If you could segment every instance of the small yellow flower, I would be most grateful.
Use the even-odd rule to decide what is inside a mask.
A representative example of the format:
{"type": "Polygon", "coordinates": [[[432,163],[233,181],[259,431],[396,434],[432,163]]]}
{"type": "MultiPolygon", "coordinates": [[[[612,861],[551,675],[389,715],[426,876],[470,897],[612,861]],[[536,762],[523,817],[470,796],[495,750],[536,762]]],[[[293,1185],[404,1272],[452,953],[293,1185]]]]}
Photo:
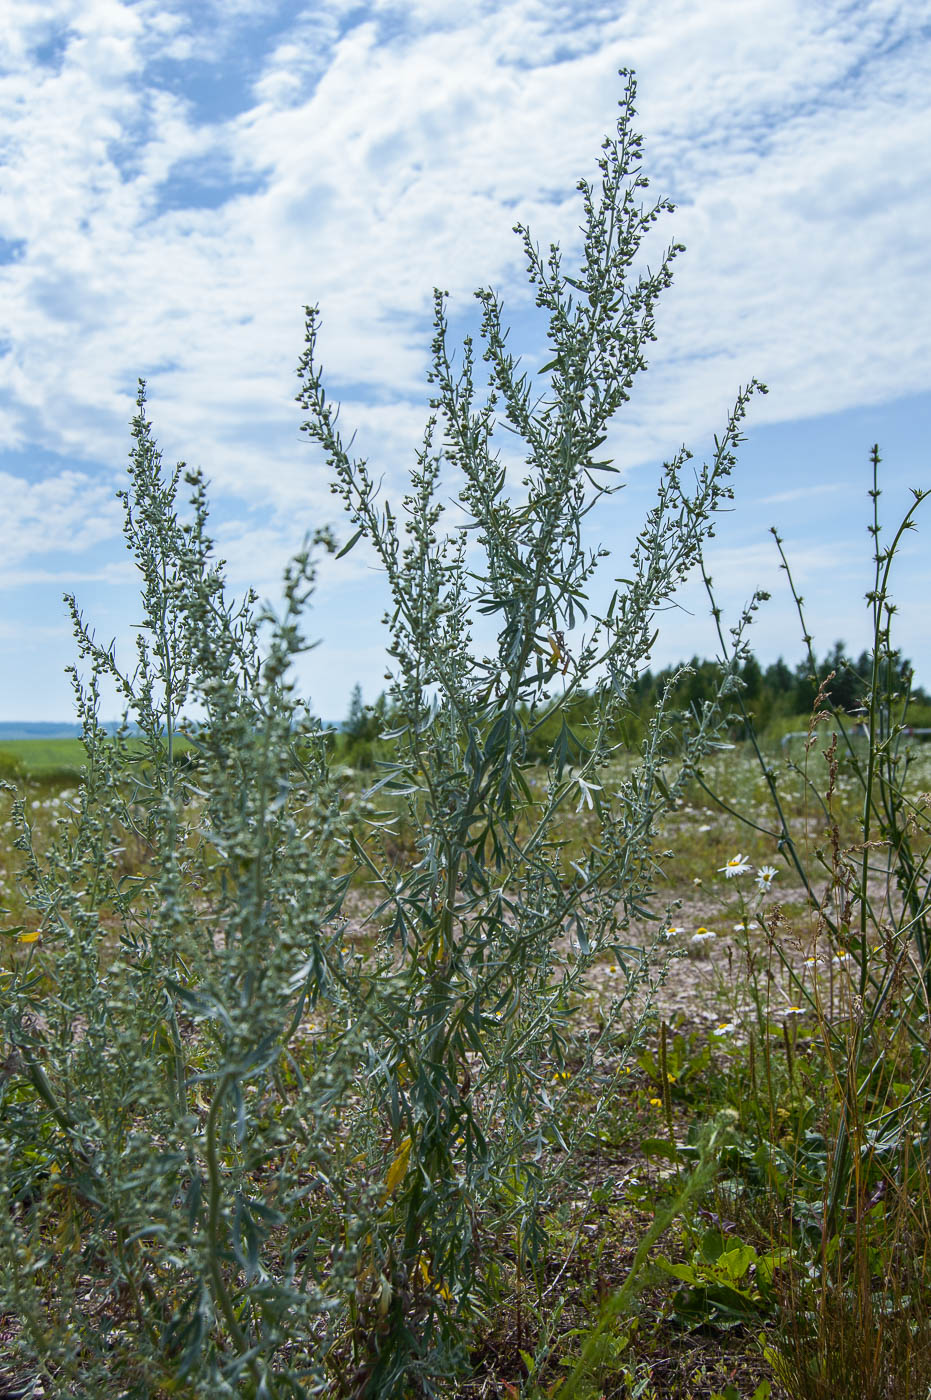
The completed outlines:
{"type": "Polygon", "coordinates": [[[662,1099],[654,1097],[649,1100],[651,1106],[658,1107],[662,1107],[662,1099]]]}
{"type": "Polygon", "coordinates": [[[42,935],[40,930],[36,930],[18,935],[17,941],[24,944],[32,944],[40,940],[42,935]]]}
{"type": "Polygon", "coordinates": [[[553,1075],[552,1080],[554,1084],[563,1081],[568,1081],[571,1077],[571,1072],[563,1070],[565,1071],[558,1071],[553,1075]]]}

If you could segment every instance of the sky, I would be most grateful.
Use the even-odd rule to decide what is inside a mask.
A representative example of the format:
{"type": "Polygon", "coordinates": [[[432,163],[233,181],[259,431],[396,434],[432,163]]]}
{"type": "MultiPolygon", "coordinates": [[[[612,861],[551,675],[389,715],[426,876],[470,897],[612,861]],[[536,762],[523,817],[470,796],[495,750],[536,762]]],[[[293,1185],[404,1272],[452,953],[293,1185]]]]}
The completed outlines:
{"type": "MultiPolygon", "coordinates": [[[[801,659],[800,630],[768,529],[783,535],[820,652],[842,639],[853,652],[868,644],[870,446],[879,442],[887,536],[911,501],[910,487],[931,487],[931,22],[925,0],[636,0],[586,4],[565,0],[381,0],[360,4],[331,0],[6,0],[0,66],[0,721],[72,719],[67,666],[76,656],[62,593],[74,591],[89,623],[129,663],[139,605],[115,493],[124,484],[137,379],[147,379],[150,415],[165,460],[200,465],[210,482],[213,528],[232,588],[279,597],[281,570],[307,532],[330,523],[342,541],[351,534],[295,400],[305,304],[320,306],[319,352],[329,395],[389,497],[400,497],[426,415],[433,286],[447,288],[453,329],[476,329],[476,287],[495,287],[513,327],[510,344],[536,369],[547,352],[513,225],[520,219],[543,247],[556,240],[570,263],[580,243],[579,177],[594,179],[601,139],[615,130],[623,67],[635,70],[650,197],[669,196],[677,206],[646,251],[655,263],[670,238],[686,245],[657,315],[657,343],[605,445],[626,482],[591,525],[611,554],[599,589],[621,574],[664,462],[683,445],[707,456],[741,385],[756,376],[770,391],[752,402],[734,481],[736,501],[717,529],[708,561],[727,618],[735,618],[756,587],[773,593],[753,629],[759,657],[801,659]]],[[[370,701],[385,684],[384,589],[370,555],[362,549],[323,563],[306,629],[320,644],[300,662],[300,685],[318,714],[339,720],[357,681],[370,701]]],[[[893,575],[901,649],[931,689],[931,500],[893,575]]],[[[660,618],[654,665],[716,651],[708,604],[693,582],[660,618]]]]}

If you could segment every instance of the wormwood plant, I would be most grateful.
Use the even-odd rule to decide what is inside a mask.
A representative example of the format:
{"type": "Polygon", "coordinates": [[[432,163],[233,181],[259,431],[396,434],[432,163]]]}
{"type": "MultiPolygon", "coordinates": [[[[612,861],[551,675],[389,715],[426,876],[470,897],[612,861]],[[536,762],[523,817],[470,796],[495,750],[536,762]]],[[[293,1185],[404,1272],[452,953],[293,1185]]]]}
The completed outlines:
{"type": "Polygon", "coordinates": [[[183,524],[176,505],[184,464],[168,475],[161,466],[140,388],[123,528],[143,584],[136,667],[122,671],[113,650],[97,643],[71,600],[75,634],[90,679],[73,677],[87,763],[68,829],[46,853],[35,851],[25,805],[14,810],[35,929],[13,929],[13,956],[3,974],[2,1153],[0,1225],[0,1300],[23,1394],[252,1395],[302,1394],[321,1373],[330,1311],[339,1295],[346,1238],[330,1228],[328,1277],[320,1277],[313,1244],[324,1218],[343,1214],[338,1171],[331,1166],[339,1129],[333,1109],[351,1067],[337,1055],[321,1061],[301,1040],[305,1014],[326,988],[333,941],[332,916],[343,882],[335,871],[334,817],[319,725],[306,714],[286,678],[290,660],[302,646],[298,620],[313,583],[313,563],[307,549],[288,568],[281,616],[226,598],[221,567],[212,557],[202,479],[190,472],[192,517],[183,524]],[[97,719],[102,679],[114,682],[140,732],[107,733],[97,719]],[[182,713],[195,705],[201,715],[182,753],[182,713]]]}
{"type": "Polygon", "coordinates": [[[335,491],[387,574],[395,754],[376,786],[396,806],[361,826],[343,827],[319,732],[288,679],[314,571],[307,549],[289,567],[282,614],[229,599],[208,536],[204,482],[190,472],[191,516],[184,521],[177,498],[185,468],[164,472],[139,393],[124,530],[143,584],[137,664],[125,670],[71,607],[86,680],[74,679],[87,762],[70,827],[46,852],[36,848],[24,805],[15,810],[34,928],[13,929],[2,979],[0,1303],[23,1385],[54,1395],[341,1396],[364,1400],[449,1393],[512,1259],[518,1302],[546,1247],[541,1214],[617,1086],[598,1064],[613,1031],[572,1033],[581,990],[595,958],[616,956],[628,991],[659,974],[654,954],[625,947],[629,919],[651,916],[654,824],[718,734],[718,709],[711,703],[684,733],[661,703],[630,777],[612,778],[612,739],[631,685],[654,643],[654,615],[696,561],[724,499],[751,386],[741,393],[711,462],[688,474],[685,449],[666,465],[628,571],[603,612],[589,615],[589,586],[607,551],[584,546],[581,522],[611,490],[612,464],[597,455],[645,360],[657,297],[670,281],[674,244],[653,274],[633,272],[642,238],[670,203],[642,206],[641,142],[631,129],[636,89],[629,78],[616,133],[602,148],[599,190],[581,182],[585,222],[581,267],[570,277],[554,245],[545,258],[519,227],[552,353],[538,384],[508,353],[500,299],[479,291],[489,391],[479,399],[470,339],[456,368],[448,342],[445,295],[436,294],[431,415],[400,514],[378,501],[373,475],[343,444],[316,360],[317,314],[309,311],[300,401],[333,469],[335,491]],[[527,745],[536,727],[560,717],[586,684],[598,692],[594,721],[583,734],[562,723],[543,778],[529,772],[527,745]],[[374,895],[375,950],[354,953],[340,908],[351,873],[374,895]],[[559,825],[570,802],[591,812],[586,851],[570,860],[559,825]],[[98,720],[104,678],[122,693],[129,723],[111,737],[98,720]],[[492,442],[498,427],[524,442],[525,475],[513,484],[492,442]],[[397,803],[416,836],[412,865],[393,859],[397,803]],[[441,496],[454,474],[463,524],[443,533],[441,496]],[[586,1083],[593,1106],[588,1119],[566,1113],[566,1097],[586,1083]],[[491,618],[498,636],[487,653],[472,642],[476,618],[491,618]]]}
{"type": "Polygon", "coordinates": [[[580,181],[585,218],[581,266],[570,276],[555,244],[545,257],[518,224],[536,304],[548,317],[549,359],[536,377],[522,370],[508,349],[502,302],[492,290],[478,290],[488,387],[478,392],[474,341],[467,336],[458,359],[449,344],[445,293],[435,292],[430,415],[400,514],[379,497],[377,478],[343,441],[317,358],[319,312],[308,307],[299,401],[309,416],[303,427],[323,450],[355,532],[345,549],[364,538],[385,570],[391,598],[388,625],[395,755],[373,790],[401,800],[417,846],[411,868],[399,870],[392,857],[390,809],[353,840],[355,853],[379,901],[372,917],[388,946],[377,984],[378,1025],[369,1000],[357,1006],[359,1021],[370,1027],[368,1088],[392,1139],[393,1228],[371,1233],[370,1271],[380,1279],[386,1326],[369,1330],[365,1394],[391,1393],[416,1371],[425,1386],[433,1337],[447,1353],[463,1317],[496,1301],[482,1281],[482,1264],[504,1231],[512,1237],[519,1276],[542,1252],[541,1213],[556,1175],[567,1170],[617,1083],[603,1084],[589,1120],[560,1129],[564,1093],[590,1078],[613,1025],[588,1040],[571,1036],[571,1018],[592,962],[610,952],[627,974],[627,992],[648,973],[622,941],[631,916],[648,914],[656,817],[678,794],[695,759],[716,741],[716,705],[699,716],[676,775],[663,768],[680,739],[662,702],[643,742],[641,763],[624,782],[611,782],[612,739],[634,678],[651,653],[654,614],[695,563],[728,488],[741,419],[756,383],[741,392],[712,460],[687,479],[685,449],[663,468],[656,501],[636,541],[631,567],[602,614],[589,614],[589,588],[605,549],[584,546],[581,522],[612,491],[613,463],[599,456],[612,418],[626,402],[653,335],[655,301],[669,282],[678,244],[668,248],[655,273],[632,271],[644,234],[671,204],[642,205],[641,141],[631,130],[636,85],[628,78],[615,138],[602,145],[599,189],[580,181]],[[565,711],[587,684],[597,691],[595,718],[583,735],[563,720],[542,781],[529,773],[528,746],[535,730],[565,711]],[[594,814],[586,851],[569,861],[558,824],[570,801],[594,814]],[[495,444],[501,427],[523,445],[524,474],[514,483],[495,444]],[[472,639],[480,617],[497,625],[495,646],[483,651],[472,639]],[[445,527],[443,497],[451,490],[461,511],[459,525],[445,527]],[[421,1278],[432,1290],[419,1311],[410,1301],[421,1278]]]}

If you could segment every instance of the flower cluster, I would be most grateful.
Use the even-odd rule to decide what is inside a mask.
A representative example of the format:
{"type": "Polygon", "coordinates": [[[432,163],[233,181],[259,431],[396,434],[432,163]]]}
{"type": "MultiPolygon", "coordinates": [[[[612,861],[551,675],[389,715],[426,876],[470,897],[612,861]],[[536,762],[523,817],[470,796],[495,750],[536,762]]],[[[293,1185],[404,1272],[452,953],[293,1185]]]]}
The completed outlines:
{"type": "MultiPolygon", "coordinates": [[[[728,880],[751,872],[753,867],[748,858],[742,852],[728,860],[725,866],[719,868],[719,873],[723,873],[728,880]]],[[[766,893],[772,886],[774,880],[778,873],[775,867],[767,864],[758,868],[756,875],[756,885],[761,894],[766,893]]]]}
{"type": "MultiPolygon", "coordinates": [[[[701,925],[689,940],[692,945],[700,946],[716,938],[716,933],[701,925]]],[[[668,925],[662,930],[662,937],[668,941],[686,932],[682,926],[668,925]]]]}

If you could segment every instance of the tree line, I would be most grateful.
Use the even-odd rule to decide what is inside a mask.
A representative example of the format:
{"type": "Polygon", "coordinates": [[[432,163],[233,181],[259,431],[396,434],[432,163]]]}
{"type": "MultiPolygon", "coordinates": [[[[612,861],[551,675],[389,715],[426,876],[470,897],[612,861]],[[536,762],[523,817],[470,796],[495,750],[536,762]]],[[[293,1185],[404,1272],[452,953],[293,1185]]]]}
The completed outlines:
{"type": "MultiPolygon", "coordinates": [[[[738,670],[742,703],[752,715],[757,733],[772,738],[807,724],[821,685],[826,682],[825,699],[829,706],[854,719],[864,704],[872,682],[873,654],[865,649],[855,658],[848,655],[843,641],[838,640],[822,658],[807,656],[791,667],[781,656],[764,667],[753,653],[748,653],[738,670]]],[[[627,713],[617,736],[619,742],[636,748],[668,686],[668,709],[695,712],[715,694],[720,681],[720,662],[696,657],[686,662],[640,673],[629,688],[627,713]]],[[[351,766],[367,769],[391,751],[391,734],[397,719],[384,692],[371,704],[364,704],[361,685],[355,684],[346,718],[332,736],[337,756],[351,766]]],[[[564,717],[571,730],[582,734],[593,719],[598,702],[597,692],[582,692],[557,715],[542,721],[527,713],[527,759],[545,762],[561,730],[564,717]]],[[[931,695],[914,684],[912,662],[897,656],[891,672],[886,661],[880,683],[886,691],[911,694],[910,720],[915,727],[931,726],[931,695]]],[[[744,735],[736,704],[730,735],[738,742],[744,735]]]]}

